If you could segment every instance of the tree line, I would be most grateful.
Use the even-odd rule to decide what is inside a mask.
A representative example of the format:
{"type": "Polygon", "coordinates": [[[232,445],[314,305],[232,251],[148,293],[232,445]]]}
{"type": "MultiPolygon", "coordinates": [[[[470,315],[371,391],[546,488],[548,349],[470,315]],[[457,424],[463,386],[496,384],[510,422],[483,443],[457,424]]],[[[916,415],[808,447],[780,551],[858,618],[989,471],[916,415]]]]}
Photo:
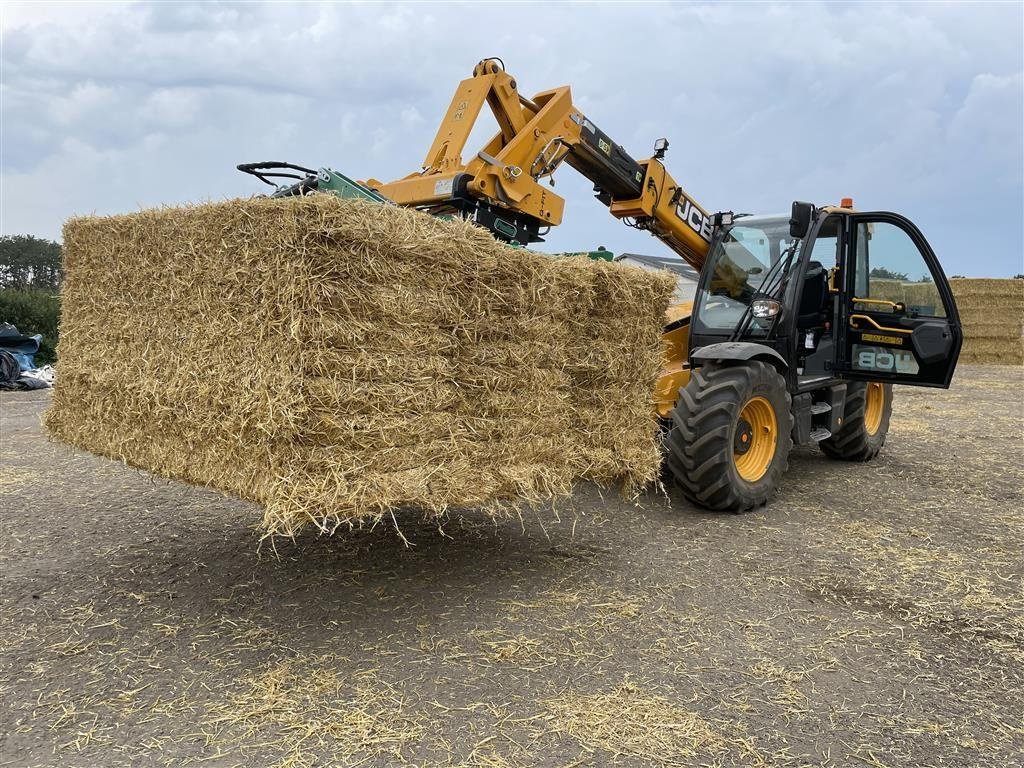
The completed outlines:
{"type": "Polygon", "coordinates": [[[30,235],[7,235],[0,238],[0,323],[9,323],[17,327],[20,332],[27,335],[42,334],[43,340],[35,361],[40,365],[55,362],[60,308],[59,292],[63,278],[60,243],[30,235]]]}
{"type": "Polygon", "coordinates": [[[61,245],[53,241],[29,235],[7,235],[0,238],[0,288],[26,289],[31,288],[55,291],[59,290],[63,275],[61,263],[61,245]]]}

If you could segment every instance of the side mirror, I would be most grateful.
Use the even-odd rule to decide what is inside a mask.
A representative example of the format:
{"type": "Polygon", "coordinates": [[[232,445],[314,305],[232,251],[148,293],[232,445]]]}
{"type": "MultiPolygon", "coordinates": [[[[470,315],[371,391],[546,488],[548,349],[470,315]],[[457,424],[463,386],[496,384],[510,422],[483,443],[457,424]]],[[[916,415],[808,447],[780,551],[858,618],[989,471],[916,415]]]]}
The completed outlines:
{"type": "Polygon", "coordinates": [[[795,239],[800,239],[805,237],[808,233],[815,210],[814,205],[807,202],[794,201],[792,204],[790,224],[790,236],[795,239]]]}

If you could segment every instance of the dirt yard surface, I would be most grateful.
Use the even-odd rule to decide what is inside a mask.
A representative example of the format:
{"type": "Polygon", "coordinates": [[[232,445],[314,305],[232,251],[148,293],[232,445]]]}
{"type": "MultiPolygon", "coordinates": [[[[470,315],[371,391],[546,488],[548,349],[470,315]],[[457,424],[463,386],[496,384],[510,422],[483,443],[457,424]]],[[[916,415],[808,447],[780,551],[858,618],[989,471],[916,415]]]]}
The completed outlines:
{"type": "Polygon", "coordinates": [[[814,449],[796,450],[781,493],[767,508],[740,516],[701,513],[677,497],[650,493],[634,503],[585,487],[552,525],[550,510],[497,525],[472,512],[429,525],[412,512],[397,518],[408,547],[390,525],[322,538],[313,533],[259,549],[256,507],[206,490],[163,480],[47,442],[38,421],[49,400],[45,393],[2,393],[0,763],[11,766],[662,766],[725,765],[1020,766],[1024,752],[1024,507],[1022,375],[1020,368],[961,367],[951,391],[898,389],[890,440],[877,461],[863,465],[834,464],[814,449]]]}

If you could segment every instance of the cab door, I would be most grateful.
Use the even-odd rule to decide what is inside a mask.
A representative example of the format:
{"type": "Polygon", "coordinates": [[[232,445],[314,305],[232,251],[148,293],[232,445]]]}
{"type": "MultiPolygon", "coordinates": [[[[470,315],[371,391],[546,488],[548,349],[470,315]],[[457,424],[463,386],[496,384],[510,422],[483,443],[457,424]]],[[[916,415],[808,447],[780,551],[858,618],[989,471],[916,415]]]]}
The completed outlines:
{"type": "Polygon", "coordinates": [[[843,283],[838,308],[835,372],[842,378],[948,388],[962,345],[962,330],[950,286],[933,251],[917,227],[906,218],[890,212],[851,214],[844,257],[843,283]]]}

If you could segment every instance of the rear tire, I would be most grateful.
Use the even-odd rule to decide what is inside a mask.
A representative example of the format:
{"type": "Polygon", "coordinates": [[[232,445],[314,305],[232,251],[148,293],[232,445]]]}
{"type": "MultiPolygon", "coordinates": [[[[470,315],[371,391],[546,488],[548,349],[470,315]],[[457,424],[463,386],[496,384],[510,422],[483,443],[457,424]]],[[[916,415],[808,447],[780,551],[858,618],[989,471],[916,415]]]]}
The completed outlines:
{"type": "Polygon", "coordinates": [[[669,474],[687,499],[699,506],[714,510],[742,511],[764,504],[776,491],[782,475],[788,467],[788,456],[792,446],[793,420],[790,395],[783,377],[769,364],[756,361],[737,365],[708,364],[693,371],[689,383],[682,389],[672,413],[672,427],[665,437],[665,464],[669,474]]]}
{"type": "Polygon", "coordinates": [[[828,439],[820,441],[819,445],[826,456],[832,459],[850,461],[869,461],[878,454],[885,442],[892,411],[892,385],[878,382],[850,382],[847,387],[842,427],[828,439]]]}

